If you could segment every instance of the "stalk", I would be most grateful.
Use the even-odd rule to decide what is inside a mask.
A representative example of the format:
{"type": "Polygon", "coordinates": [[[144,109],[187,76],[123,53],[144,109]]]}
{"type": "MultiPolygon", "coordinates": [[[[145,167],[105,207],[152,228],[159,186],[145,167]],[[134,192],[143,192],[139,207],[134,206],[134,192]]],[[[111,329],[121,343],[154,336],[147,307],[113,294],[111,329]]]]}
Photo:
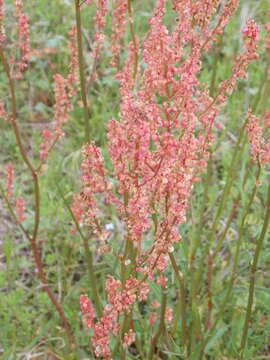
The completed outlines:
{"type": "MultiPolygon", "coordinates": [[[[179,270],[174,256],[172,253],[169,253],[169,256],[179,284],[180,289],[179,300],[180,314],[181,312],[182,333],[184,345],[186,348],[188,341],[188,336],[186,320],[186,292],[184,279],[182,274],[179,270]]],[[[173,329],[176,330],[177,324],[178,323],[175,323],[173,329]]]]}
{"type": "Polygon", "coordinates": [[[88,104],[86,90],[85,71],[84,73],[85,67],[85,66],[83,54],[82,33],[81,12],[80,7],[81,5],[79,0],[74,0],[76,17],[77,42],[78,54],[79,70],[80,84],[81,98],[83,103],[84,113],[85,140],[86,144],[90,142],[90,110],[88,104]]]}
{"type": "Polygon", "coordinates": [[[160,337],[164,331],[165,329],[165,315],[167,303],[167,295],[166,291],[163,290],[162,294],[162,298],[160,314],[160,320],[158,328],[151,342],[147,360],[152,360],[154,355],[155,349],[156,346],[160,337]]]}
{"type": "Polygon", "coordinates": [[[194,267],[195,260],[197,251],[200,244],[200,242],[205,215],[205,208],[207,204],[208,200],[208,196],[209,188],[212,172],[212,158],[210,157],[207,167],[207,171],[205,183],[201,209],[200,214],[199,222],[197,228],[194,241],[192,241],[192,246],[190,260],[190,264],[191,274],[195,270],[194,267]]]}
{"type": "Polygon", "coordinates": [[[240,360],[244,360],[244,354],[246,346],[248,329],[250,325],[254,295],[255,285],[255,280],[259,258],[263,246],[263,242],[268,228],[270,216],[270,180],[269,178],[268,193],[267,198],[266,209],[263,226],[259,237],[257,241],[256,247],[250,274],[249,294],[245,320],[244,327],[242,335],[240,351],[240,360]]]}
{"type": "Polygon", "coordinates": [[[128,9],[129,21],[130,31],[134,48],[135,59],[134,64],[133,78],[135,79],[137,74],[138,68],[138,50],[136,38],[134,24],[132,6],[132,0],[128,0],[128,9]]]}
{"type": "Polygon", "coordinates": [[[73,332],[69,322],[66,317],[63,306],[57,299],[50,288],[48,280],[45,273],[40,251],[37,244],[37,237],[39,229],[40,219],[40,188],[38,175],[29,159],[25,148],[23,144],[17,122],[17,105],[15,87],[14,82],[11,76],[10,68],[2,48],[0,46],[0,57],[3,64],[4,70],[7,76],[11,98],[12,108],[12,124],[18,146],[23,160],[31,174],[34,185],[34,201],[35,205],[34,228],[32,234],[28,237],[36,266],[38,270],[38,275],[48,296],[55,307],[60,317],[64,329],[67,335],[71,349],[75,349],[75,340],[73,332]]]}
{"type": "Polygon", "coordinates": [[[210,86],[210,96],[213,97],[215,91],[216,85],[217,74],[219,57],[220,54],[220,50],[222,46],[222,39],[223,41],[222,35],[221,37],[218,44],[217,43],[215,48],[214,55],[214,59],[212,75],[210,86]]]}
{"type": "Polygon", "coordinates": [[[80,235],[83,241],[84,248],[85,254],[85,259],[87,266],[90,285],[97,314],[98,318],[101,318],[103,312],[102,308],[102,304],[100,298],[97,285],[97,281],[95,273],[95,271],[93,263],[93,255],[89,247],[89,242],[87,238],[82,232],[77,220],[76,219],[72,211],[61,190],[59,185],[57,183],[56,185],[65,205],[69,211],[71,216],[80,235]]]}
{"type": "MultiPolygon", "coordinates": [[[[263,76],[261,80],[258,92],[254,100],[253,106],[252,107],[253,109],[257,109],[257,107],[258,107],[262,97],[262,92],[263,92],[263,99],[265,99],[267,93],[265,90],[264,92],[262,91],[266,89],[264,89],[264,86],[268,87],[267,84],[268,83],[270,82],[265,79],[268,79],[268,68],[270,60],[267,60],[267,62],[263,76]]],[[[263,109],[263,106],[262,107],[263,109]]]]}
{"type": "Polygon", "coordinates": [[[214,220],[214,221],[208,241],[198,268],[192,272],[191,287],[191,293],[192,301],[195,301],[199,286],[198,286],[201,276],[204,264],[204,261],[207,255],[215,237],[217,228],[220,220],[221,215],[228,198],[236,173],[235,168],[238,163],[239,159],[239,152],[241,156],[244,146],[240,147],[244,138],[244,132],[246,121],[242,127],[238,139],[232,158],[230,167],[227,175],[226,182],[219,204],[214,220]]]}
{"type": "Polygon", "coordinates": [[[256,194],[258,186],[256,184],[259,179],[261,171],[261,167],[259,165],[257,172],[255,185],[254,185],[250,199],[243,211],[243,217],[242,217],[238,234],[237,244],[233,262],[233,267],[232,272],[226,294],[220,308],[219,312],[213,325],[205,340],[203,342],[200,360],[203,356],[204,350],[210,339],[210,337],[217,325],[226,308],[226,306],[230,298],[234,282],[235,282],[237,269],[239,260],[240,251],[243,239],[243,236],[245,228],[246,219],[248,215],[256,194]]]}
{"type": "MultiPolygon", "coordinates": [[[[83,53],[82,30],[81,12],[80,7],[82,5],[79,0],[74,0],[76,19],[77,44],[78,52],[79,73],[80,83],[81,98],[83,103],[84,113],[85,138],[85,142],[88,143],[90,142],[90,110],[88,105],[87,96],[86,82],[85,77],[85,65],[83,53]]],[[[96,307],[97,312],[99,319],[102,315],[102,306],[98,292],[97,285],[97,281],[95,275],[93,261],[93,257],[92,253],[89,248],[88,240],[84,235],[82,238],[85,252],[85,256],[87,264],[91,288],[93,292],[93,296],[96,307]]]]}
{"type": "Polygon", "coordinates": [[[31,237],[27,231],[24,227],[22,223],[18,220],[16,213],[15,213],[9,200],[5,193],[4,189],[3,188],[0,183],[0,191],[1,195],[3,198],[7,206],[10,213],[10,214],[17,224],[28,240],[31,241],[31,237]]]}
{"type": "MultiPolygon", "coordinates": [[[[218,315],[212,327],[210,332],[207,336],[203,343],[200,360],[202,359],[203,353],[206,346],[210,339],[210,336],[213,332],[226,308],[226,305],[231,295],[232,290],[233,286],[236,276],[237,267],[239,258],[240,250],[246,217],[247,216],[254,199],[257,191],[257,187],[256,183],[253,188],[251,197],[249,202],[244,210],[244,214],[240,226],[239,233],[235,255],[234,254],[233,268],[227,292],[223,301],[218,315]]],[[[267,77],[266,75],[261,81],[259,91],[252,106],[254,113],[258,112],[265,113],[266,104],[264,101],[259,108],[260,98],[263,91],[263,98],[264,100],[267,93],[268,86],[267,77]],[[265,84],[266,89],[262,90],[265,84]]],[[[252,290],[254,294],[254,291],[250,282],[250,301],[252,301],[251,305],[247,305],[252,307],[253,299],[252,290]]],[[[260,176],[261,168],[259,165],[256,177],[256,182],[258,181],[260,176]]],[[[215,252],[215,256],[217,255],[218,249],[221,246],[223,239],[218,243],[218,246],[215,252]]],[[[244,332],[243,334],[241,346],[245,347],[246,339],[244,339],[244,332]]],[[[264,75],[268,74],[267,72],[269,61],[267,63],[264,75]]],[[[244,183],[245,184],[248,175],[246,172],[244,183]]],[[[249,319],[246,325],[248,326],[249,319]]],[[[244,128],[246,124],[245,121],[244,128]]],[[[246,333],[245,337],[248,335],[246,333]]]]}
{"type": "Polygon", "coordinates": [[[206,326],[209,330],[211,327],[211,317],[213,308],[212,289],[213,268],[213,254],[210,250],[210,252],[208,260],[207,282],[207,287],[208,305],[208,312],[206,322],[206,326]]]}
{"type": "MultiPolygon", "coordinates": [[[[223,243],[231,224],[233,220],[238,213],[238,210],[241,197],[239,192],[239,194],[235,200],[233,205],[231,213],[226,223],[225,229],[223,231],[220,236],[219,240],[218,240],[216,248],[213,255],[213,259],[215,259],[219,252],[222,247],[223,243]]],[[[245,190],[245,186],[248,179],[249,174],[248,171],[246,171],[243,182],[243,191],[245,190]]],[[[259,175],[257,174],[256,178],[256,182],[258,180],[257,176],[259,175]]]]}
{"type": "MultiPolygon", "coordinates": [[[[234,150],[228,174],[227,175],[226,181],[218,208],[215,216],[214,221],[208,241],[202,255],[198,268],[193,267],[193,270],[191,274],[191,301],[197,306],[197,294],[199,290],[199,286],[201,277],[203,272],[205,261],[207,257],[215,236],[222,212],[227,201],[236,173],[235,169],[241,155],[244,149],[244,144],[242,144],[244,137],[244,133],[246,122],[245,122],[242,127],[234,150]]],[[[191,326],[190,333],[193,334],[194,328],[194,323],[192,322],[191,326]]],[[[190,351],[192,351],[193,344],[190,344],[190,351]]],[[[211,329],[211,334],[214,326],[217,322],[215,322],[211,329]]],[[[193,260],[195,263],[195,255],[193,260]]],[[[207,340],[203,340],[203,343],[207,340]]],[[[200,236],[200,234],[197,235],[200,236]]],[[[203,347],[204,350],[204,344],[203,347]]]]}

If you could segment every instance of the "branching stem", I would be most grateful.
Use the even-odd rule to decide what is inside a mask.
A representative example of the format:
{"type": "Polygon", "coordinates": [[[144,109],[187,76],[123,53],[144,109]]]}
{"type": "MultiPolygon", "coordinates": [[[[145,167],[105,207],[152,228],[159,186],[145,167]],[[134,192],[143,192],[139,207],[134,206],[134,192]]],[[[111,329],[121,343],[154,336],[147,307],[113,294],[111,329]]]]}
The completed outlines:
{"type": "Polygon", "coordinates": [[[38,270],[38,274],[46,292],[58,312],[69,341],[71,349],[75,347],[75,340],[72,329],[69,322],[66,317],[62,304],[57,299],[50,288],[48,280],[45,273],[40,251],[37,244],[37,239],[40,221],[40,188],[38,175],[29,159],[25,148],[23,144],[17,122],[17,106],[15,88],[14,81],[11,75],[10,68],[5,56],[3,49],[0,46],[0,56],[8,81],[11,98],[12,108],[12,116],[11,120],[17,143],[23,160],[30,172],[34,183],[34,199],[35,205],[34,226],[32,234],[27,237],[29,240],[35,263],[38,270]]]}

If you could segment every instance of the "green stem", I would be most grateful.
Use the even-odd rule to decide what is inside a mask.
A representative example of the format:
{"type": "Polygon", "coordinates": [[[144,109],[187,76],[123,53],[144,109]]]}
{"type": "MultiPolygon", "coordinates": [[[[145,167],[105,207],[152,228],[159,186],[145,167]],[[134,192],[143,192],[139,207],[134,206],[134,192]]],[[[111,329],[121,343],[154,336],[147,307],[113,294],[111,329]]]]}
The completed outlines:
{"type": "Polygon", "coordinates": [[[223,190],[222,194],[214,220],[212,227],[211,232],[209,236],[208,241],[198,267],[197,270],[192,272],[191,287],[191,295],[192,301],[195,301],[199,288],[200,281],[203,270],[204,264],[210,248],[216,235],[216,231],[219,224],[220,218],[225,205],[228,199],[230,191],[237,173],[235,170],[241,156],[244,146],[240,147],[244,138],[244,132],[246,121],[242,127],[238,138],[232,158],[230,167],[227,176],[225,186],[223,190]]]}
{"type": "Polygon", "coordinates": [[[240,251],[243,239],[243,236],[245,228],[246,219],[249,213],[255,197],[258,188],[257,183],[259,179],[261,171],[261,167],[259,165],[256,177],[256,181],[251,194],[249,201],[246,206],[243,210],[243,217],[242,217],[238,233],[238,237],[237,242],[236,249],[233,262],[233,267],[232,272],[226,294],[222,303],[219,309],[219,312],[213,325],[205,340],[203,342],[200,359],[202,359],[205,348],[209,341],[211,337],[211,335],[215,329],[225,310],[231,295],[232,290],[234,282],[235,282],[237,269],[239,260],[240,251]]]}
{"type": "Polygon", "coordinates": [[[134,63],[134,67],[133,78],[135,79],[137,74],[138,68],[138,49],[135,32],[133,16],[132,6],[131,4],[132,0],[128,0],[128,7],[129,23],[132,40],[134,48],[134,57],[135,55],[134,63]]]}
{"type": "Polygon", "coordinates": [[[211,318],[213,306],[212,291],[212,287],[213,269],[213,254],[210,250],[208,261],[207,283],[207,287],[208,305],[208,311],[206,319],[206,328],[210,329],[212,325],[211,322],[212,316],[211,318]]]}
{"type": "Polygon", "coordinates": [[[153,337],[151,342],[149,351],[147,360],[152,360],[154,355],[155,350],[158,343],[158,341],[165,329],[165,317],[167,302],[167,294],[165,290],[163,290],[162,295],[161,307],[160,314],[160,320],[158,328],[156,333],[153,337]]]}
{"type": "Polygon", "coordinates": [[[257,94],[254,100],[252,107],[252,108],[254,112],[258,107],[261,100],[263,98],[264,100],[265,98],[266,91],[265,90],[264,93],[263,97],[262,97],[262,93],[265,85],[266,82],[267,84],[268,72],[269,61],[268,59],[267,63],[263,76],[261,80],[259,89],[257,94]]]}
{"type": "Polygon", "coordinates": [[[133,307],[129,313],[127,312],[124,313],[124,317],[121,329],[121,334],[120,332],[121,338],[121,343],[120,354],[120,358],[121,360],[125,360],[126,358],[126,350],[124,346],[123,345],[123,341],[125,333],[127,333],[130,327],[130,325],[132,317],[133,307]]]}
{"type": "Polygon", "coordinates": [[[239,153],[242,154],[242,151],[238,152],[245,147],[241,148],[241,144],[244,137],[244,131],[246,123],[246,121],[242,127],[233,155],[231,165],[229,169],[229,171],[227,175],[226,182],[221,198],[219,204],[214,221],[209,239],[209,244],[211,244],[215,237],[217,228],[220,220],[221,215],[223,211],[225,204],[226,203],[237,172],[235,170],[237,163],[238,165],[239,158],[241,158],[241,156],[237,156],[239,153]]]}
{"type": "Polygon", "coordinates": [[[194,270],[194,264],[196,256],[197,251],[200,244],[200,241],[202,233],[203,225],[205,217],[205,211],[208,201],[208,195],[211,177],[212,175],[212,157],[210,157],[209,162],[208,160],[206,179],[205,179],[203,196],[200,214],[199,222],[197,226],[197,230],[195,234],[195,238],[192,242],[191,247],[190,266],[191,272],[192,274],[194,270]]]}
{"type": "Polygon", "coordinates": [[[132,251],[132,243],[130,239],[127,239],[125,245],[125,249],[124,251],[123,258],[121,261],[121,279],[122,287],[124,287],[126,281],[128,276],[128,271],[127,271],[129,266],[130,254],[132,251]]]}
{"type": "Polygon", "coordinates": [[[0,191],[1,195],[6,203],[6,204],[11,215],[17,224],[20,228],[21,230],[25,235],[29,241],[31,241],[31,237],[20,221],[18,219],[7,196],[6,196],[5,192],[3,188],[0,183],[0,191]]]}
{"type": "Polygon", "coordinates": [[[98,318],[101,318],[103,312],[100,298],[97,286],[96,272],[95,271],[93,261],[93,255],[89,247],[89,243],[88,240],[81,230],[77,220],[73,213],[73,212],[63,194],[59,185],[56,183],[57,188],[61,197],[64,202],[65,205],[69,211],[71,216],[80,235],[83,241],[84,248],[85,254],[85,260],[87,265],[90,284],[90,288],[91,288],[95,306],[97,312],[98,318]]]}
{"type": "Polygon", "coordinates": [[[242,335],[240,351],[240,359],[243,360],[244,358],[244,354],[246,346],[248,329],[250,325],[254,295],[255,284],[255,280],[257,269],[259,258],[262,248],[264,239],[268,228],[270,216],[270,180],[269,178],[268,192],[264,222],[260,235],[257,241],[253,262],[251,268],[250,279],[249,290],[249,294],[245,320],[244,327],[242,335]]]}
{"type": "MultiPolygon", "coordinates": [[[[215,259],[219,252],[223,244],[223,243],[228,231],[233,220],[237,215],[240,201],[241,197],[240,192],[239,194],[234,202],[232,210],[230,215],[227,221],[225,228],[221,234],[219,240],[218,240],[216,248],[213,255],[213,259],[215,259]]],[[[249,176],[249,172],[247,171],[246,171],[243,182],[243,191],[245,190],[245,186],[249,176]]],[[[256,179],[257,181],[257,176],[256,179]]]]}
{"type": "Polygon", "coordinates": [[[80,82],[81,98],[83,103],[84,113],[85,138],[86,143],[90,142],[90,111],[87,100],[86,88],[85,73],[85,66],[83,54],[82,33],[81,13],[80,6],[80,1],[78,0],[74,0],[75,5],[76,19],[77,40],[78,56],[79,68],[80,82]]]}
{"type": "Polygon", "coordinates": [[[91,289],[93,293],[93,297],[97,312],[98,317],[101,318],[103,312],[98,290],[97,285],[97,280],[95,275],[95,271],[93,263],[93,255],[91,251],[90,251],[88,239],[84,236],[83,238],[83,242],[85,254],[85,258],[87,263],[89,277],[91,285],[91,289]]]}
{"type": "Polygon", "coordinates": [[[213,97],[215,91],[217,74],[218,64],[220,54],[220,50],[222,46],[222,37],[221,37],[218,43],[215,48],[214,55],[214,59],[212,75],[210,87],[210,92],[209,92],[211,97],[213,97]]]}
{"type": "MultiPolygon", "coordinates": [[[[187,316],[186,311],[186,292],[184,279],[182,273],[180,272],[175,259],[174,255],[171,253],[169,253],[170,260],[171,262],[179,284],[180,290],[179,299],[181,315],[182,333],[183,341],[185,348],[187,345],[188,341],[188,337],[186,320],[187,316]]],[[[173,327],[173,331],[175,331],[177,326],[177,323],[175,322],[173,327]]],[[[176,320],[177,322],[177,317],[176,320]]]]}

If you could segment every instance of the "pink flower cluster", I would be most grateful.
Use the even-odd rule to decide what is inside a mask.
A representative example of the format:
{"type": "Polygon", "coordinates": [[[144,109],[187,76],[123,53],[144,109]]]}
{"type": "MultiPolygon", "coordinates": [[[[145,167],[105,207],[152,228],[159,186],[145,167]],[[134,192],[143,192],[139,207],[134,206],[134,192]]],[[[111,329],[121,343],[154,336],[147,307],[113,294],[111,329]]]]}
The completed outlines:
{"type": "MultiPolygon", "coordinates": [[[[7,180],[7,186],[6,184],[7,190],[7,196],[9,201],[11,202],[14,194],[14,186],[15,174],[14,167],[12,163],[9,163],[6,168],[7,180]]],[[[16,200],[15,208],[18,222],[22,222],[26,219],[25,214],[26,209],[25,206],[25,201],[23,197],[17,197],[16,200]]]]}
{"type": "Polygon", "coordinates": [[[128,347],[129,346],[133,343],[134,343],[136,339],[136,335],[134,331],[131,329],[129,329],[128,333],[125,333],[124,336],[124,340],[123,338],[124,345],[128,347]]]}
{"type": "Polygon", "coordinates": [[[46,161],[48,157],[50,152],[58,140],[64,135],[63,126],[69,119],[70,113],[73,109],[73,105],[72,100],[76,92],[74,92],[74,84],[73,80],[75,80],[73,76],[66,78],[59,74],[54,75],[55,86],[54,84],[55,101],[54,110],[55,108],[54,117],[54,127],[53,131],[45,128],[42,132],[42,142],[40,145],[40,159],[42,164],[46,161]]]}
{"type": "Polygon", "coordinates": [[[128,4],[126,0],[116,0],[113,5],[114,5],[113,15],[112,20],[113,18],[112,31],[112,52],[114,56],[113,62],[113,66],[117,66],[118,64],[118,58],[120,54],[121,50],[121,41],[125,33],[125,28],[128,21],[127,16],[127,12],[128,4]]]}
{"type": "MultiPolygon", "coordinates": [[[[249,115],[249,121],[247,125],[247,130],[251,149],[251,153],[255,162],[257,162],[262,166],[263,166],[270,161],[270,136],[267,140],[264,136],[265,132],[266,132],[267,128],[260,124],[260,121],[258,117],[254,115],[250,112],[249,115]]],[[[267,124],[268,123],[270,118],[270,114],[268,113],[265,120],[267,124]]],[[[267,126],[269,127],[269,122],[267,126]]]]}
{"type": "MultiPolygon", "coordinates": [[[[81,166],[82,170],[82,179],[83,185],[81,193],[74,196],[74,202],[73,200],[72,210],[78,222],[81,223],[83,221],[87,224],[98,224],[97,218],[99,213],[98,206],[97,207],[98,201],[95,195],[104,193],[109,190],[109,186],[107,180],[103,157],[99,148],[94,144],[94,143],[90,143],[85,145],[82,152],[83,156],[83,161],[81,166]]],[[[100,230],[99,225],[97,230],[100,230]]]]}
{"type": "Polygon", "coordinates": [[[7,194],[9,198],[11,198],[13,194],[14,181],[15,177],[14,168],[12,164],[10,163],[9,163],[6,168],[7,176],[7,194]]]}
{"type": "Polygon", "coordinates": [[[16,69],[14,75],[17,79],[21,79],[23,76],[23,72],[27,69],[28,65],[28,56],[30,52],[30,36],[29,23],[29,19],[28,15],[23,12],[23,9],[24,5],[22,0],[15,0],[16,8],[15,16],[16,16],[18,24],[18,43],[19,47],[21,50],[21,58],[15,63],[16,69]]]}
{"type": "Polygon", "coordinates": [[[59,137],[63,135],[62,129],[63,125],[69,120],[69,113],[73,110],[73,106],[71,100],[73,94],[72,89],[70,85],[70,81],[59,74],[55,74],[54,77],[55,85],[54,89],[55,95],[55,103],[54,107],[55,109],[54,120],[56,124],[56,130],[59,137]]]}
{"type": "MultiPolygon", "coordinates": [[[[104,40],[104,36],[103,31],[105,26],[105,22],[106,16],[108,12],[108,0],[96,0],[96,15],[95,20],[96,28],[96,32],[94,36],[95,43],[95,47],[94,51],[92,55],[94,59],[98,58],[100,55],[104,40]]],[[[93,1],[92,2],[91,0],[86,2],[87,5],[92,5],[93,1]]]]}
{"type": "MultiPolygon", "coordinates": [[[[23,0],[14,0],[16,9],[15,12],[15,17],[17,22],[18,34],[18,42],[17,46],[20,50],[20,56],[17,60],[15,57],[10,58],[10,62],[14,67],[12,74],[13,77],[20,80],[23,76],[23,72],[27,69],[28,65],[28,58],[30,51],[30,39],[29,18],[27,14],[23,11],[24,5],[23,0]]],[[[0,47],[6,38],[4,26],[5,8],[5,0],[0,0],[0,47]]]]}
{"type": "Polygon", "coordinates": [[[0,45],[4,42],[6,38],[4,26],[3,21],[4,23],[5,11],[5,5],[4,0],[0,0],[0,45]]]}
{"type": "Polygon", "coordinates": [[[40,146],[40,158],[41,162],[45,162],[49,154],[49,153],[51,146],[51,140],[53,136],[52,132],[49,130],[48,129],[44,129],[42,132],[42,137],[43,141],[40,146]]]}
{"type": "Polygon", "coordinates": [[[17,217],[19,222],[23,222],[26,219],[25,214],[26,209],[25,205],[25,201],[23,197],[18,197],[16,200],[16,211],[17,217]]]}
{"type": "MultiPolygon", "coordinates": [[[[109,276],[106,283],[106,289],[108,293],[108,303],[106,306],[102,317],[94,323],[93,319],[95,318],[93,307],[91,302],[86,295],[81,295],[81,308],[86,326],[86,329],[93,329],[92,343],[95,349],[96,356],[101,357],[105,360],[112,360],[110,346],[109,347],[111,335],[117,335],[120,330],[119,319],[120,315],[128,313],[137,300],[146,301],[149,290],[149,286],[145,282],[141,282],[137,279],[132,277],[127,280],[123,289],[120,281],[111,276],[109,276]]],[[[130,346],[135,340],[135,333],[131,328],[129,332],[124,334],[123,341],[126,346],[130,346]]]]}
{"type": "Polygon", "coordinates": [[[73,26],[69,32],[68,34],[70,39],[69,44],[69,48],[71,56],[71,70],[68,78],[72,86],[73,82],[74,84],[79,83],[78,72],[78,57],[77,38],[77,33],[76,26],[73,26]]]}
{"type": "Polygon", "coordinates": [[[8,120],[8,115],[5,109],[5,105],[3,101],[0,101],[0,118],[5,119],[3,120],[8,120]]]}
{"type": "Polygon", "coordinates": [[[96,316],[95,313],[95,311],[93,305],[91,301],[88,297],[87,295],[81,295],[80,300],[81,310],[83,314],[84,325],[86,330],[93,328],[94,324],[94,320],[96,316]]]}
{"type": "Polygon", "coordinates": [[[247,24],[246,28],[244,28],[243,32],[245,41],[246,51],[245,53],[237,58],[235,63],[234,70],[235,76],[245,78],[247,77],[247,68],[251,60],[256,60],[260,57],[259,56],[257,52],[258,48],[259,34],[259,28],[257,24],[252,20],[247,22],[247,24]]]}
{"type": "MultiPolygon", "coordinates": [[[[117,206],[126,229],[125,240],[129,242],[136,253],[135,259],[130,254],[119,257],[122,266],[135,268],[126,281],[120,281],[110,276],[106,286],[109,304],[105,307],[103,315],[93,326],[94,334],[92,339],[96,355],[105,359],[111,359],[110,344],[110,335],[119,332],[121,313],[127,312],[138,299],[142,299],[141,292],[145,283],[144,302],[148,299],[148,282],[154,282],[165,289],[167,285],[166,270],[170,264],[170,255],[174,250],[175,243],[180,242],[179,226],[186,221],[186,214],[194,185],[205,170],[211,146],[214,140],[213,125],[228,97],[228,93],[235,90],[239,78],[245,75],[250,62],[257,58],[258,28],[254,21],[249,21],[244,31],[245,51],[234,64],[232,76],[221,84],[214,99],[210,96],[208,88],[200,80],[199,76],[202,69],[202,58],[205,51],[209,51],[237,8],[238,0],[231,0],[226,2],[216,20],[217,25],[213,27],[212,23],[219,1],[215,0],[200,1],[172,0],[173,8],[179,21],[173,26],[166,26],[165,16],[166,10],[166,0],[158,0],[153,17],[149,20],[150,28],[146,38],[142,44],[132,42],[129,47],[130,53],[123,70],[116,76],[121,84],[121,94],[120,121],[113,119],[109,122],[108,145],[117,184],[114,189],[115,197],[112,196],[112,187],[108,186],[102,158],[98,149],[92,142],[84,148],[84,159],[82,168],[83,184],[82,195],[76,195],[73,210],[78,220],[88,224],[96,224],[99,212],[98,208],[97,195],[102,193],[112,204],[117,206]],[[141,61],[143,65],[134,72],[138,49],[142,57],[141,61]],[[149,245],[149,237],[153,241],[149,245]]],[[[124,5],[119,0],[119,18],[114,21],[124,26],[124,5]]],[[[173,314],[171,308],[166,308],[166,318],[168,322],[172,320],[173,314]]],[[[123,26],[120,33],[115,35],[117,40],[122,36],[123,26]]],[[[152,314],[150,320],[153,325],[156,315],[152,314]]],[[[102,230],[99,222],[100,234],[102,230]]]]}
{"type": "Polygon", "coordinates": [[[245,49],[244,53],[238,56],[235,61],[233,67],[233,72],[232,76],[221,83],[219,87],[219,91],[215,101],[221,104],[226,102],[228,97],[232,92],[236,90],[237,85],[237,81],[241,78],[248,78],[247,70],[249,65],[253,60],[257,60],[259,56],[257,50],[258,50],[259,32],[259,28],[257,24],[252,20],[247,22],[247,26],[243,31],[245,43],[245,49]]]}
{"type": "Polygon", "coordinates": [[[70,72],[66,79],[60,74],[55,74],[54,77],[55,84],[54,85],[55,102],[54,109],[55,109],[54,118],[55,125],[54,126],[54,131],[47,129],[43,130],[42,135],[43,140],[40,146],[40,159],[43,164],[45,162],[51,150],[58,140],[64,135],[63,126],[70,118],[70,113],[74,108],[72,100],[76,98],[79,87],[78,68],[78,52],[76,38],[77,34],[76,31],[76,27],[73,26],[68,35],[70,39],[69,43],[69,47],[71,58],[71,67],[70,72]]]}

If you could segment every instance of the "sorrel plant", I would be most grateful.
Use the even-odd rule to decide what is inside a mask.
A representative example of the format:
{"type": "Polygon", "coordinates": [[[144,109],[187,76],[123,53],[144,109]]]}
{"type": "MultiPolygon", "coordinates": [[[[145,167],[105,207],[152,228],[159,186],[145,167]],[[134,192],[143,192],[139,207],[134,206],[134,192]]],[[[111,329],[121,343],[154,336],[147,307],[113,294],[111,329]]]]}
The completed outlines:
{"type": "MultiPolygon", "coordinates": [[[[219,1],[156,0],[147,30],[142,37],[136,29],[135,12],[136,1],[120,0],[74,1],[74,23],[69,33],[70,66],[68,75],[64,77],[57,72],[54,76],[54,125],[41,131],[40,153],[36,156],[29,151],[20,129],[17,95],[17,87],[28,68],[29,57],[31,52],[29,19],[25,12],[23,0],[13,1],[14,17],[17,28],[17,51],[9,47],[5,30],[5,2],[0,0],[0,55],[7,86],[8,102],[0,102],[0,116],[12,125],[21,157],[31,177],[33,200],[31,226],[26,226],[28,202],[21,196],[16,197],[14,188],[15,166],[9,163],[6,168],[6,186],[1,185],[1,192],[12,217],[28,240],[40,281],[58,314],[67,338],[70,358],[80,358],[80,345],[62,303],[51,288],[43,261],[39,235],[42,208],[40,178],[46,175],[48,158],[64,134],[64,126],[70,119],[74,107],[81,107],[84,125],[84,145],[82,149],[81,178],[81,190],[74,194],[72,205],[58,189],[74,224],[71,232],[82,240],[89,281],[88,294],[82,293],[80,301],[84,326],[89,335],[89,350],[94,358],[111,359],[214,359],[211,355],[213,340],[230,331],[230,321],[225,317],[239,276],[243,244],[250,241],[247,235],[248,220],[265,179],[265,169],[270,159],[270,144],[267,134],[270,116],[267,110],[267,93],[269,89],[269,78],[265,77],[254,101],[250,102],[239,122],[238,131],[224,183],[215,200],[215,207],[209,211],[210,189],[213,184],[213,160],[216,146],[222,139],[224,125],[221,120],[224,110],[238,88],[238,84],[248,78],[248,67],[253,62],[259,62],[259,25],[249,18],[242,30],[243,46],[234,57],[230,76],[221,81],[217,76],[219,50],[226,38],[226,29],[239,7],[239,0],[219,1]],[[120,115],[108,122],[107,147],[102,149],[93,141],[95,130],[91,122],[93,104],[88,94],[98,80],[98,67],[106,50],[111,52],[115,78],[120,84],[120,115]],[[83,14],[96,3],[95,30],[93,36],[91,69],[86,66],[86,48],[83,35],[83,14]],[[212,74],[209,81],[204,81],[202,75],[207,56],[212,53],[214,57],[212,74]],[[246,150],[248,140],[250,144],[250,156],[238,187],[234,187],[246,150]],[[227,249],[226,242],[230,229],[237,223],[235,241],[232,251],[227,249]],[[222,251],[228,252],[231,257],[225,276],[222,272],[222,251]],[[199,205],[192,205],[199,183],[203,189],[199,205]],[[107,263],[108,267],[104,276],[98,275],[96,268],[100,263],[107,263]],[[113,223],[107,221],[114,216],[123,230],[117,236],[113,223]],[[106,19],[111,15],[110,36],[107,36],[106,19]],[[216,283],[224,281],[224,288],[220,290],[216,283]],[[248,195],[243,197],[247,187],[248,195]]],[[[248,336],[251,325],[258,265],[268,228],[270,213],[270,186],[264,202],[262,226],[254,240],[254,253],[251,258],[249,287],[241,333],[234,355],[239,359],[246,359],[249,353],[248,336]]],[[[266,28],[265,52],[269,55],[269,24],[266,28]]],[[[269,60],[265,65],[265,74],[269,72],[269,60]]]]}

